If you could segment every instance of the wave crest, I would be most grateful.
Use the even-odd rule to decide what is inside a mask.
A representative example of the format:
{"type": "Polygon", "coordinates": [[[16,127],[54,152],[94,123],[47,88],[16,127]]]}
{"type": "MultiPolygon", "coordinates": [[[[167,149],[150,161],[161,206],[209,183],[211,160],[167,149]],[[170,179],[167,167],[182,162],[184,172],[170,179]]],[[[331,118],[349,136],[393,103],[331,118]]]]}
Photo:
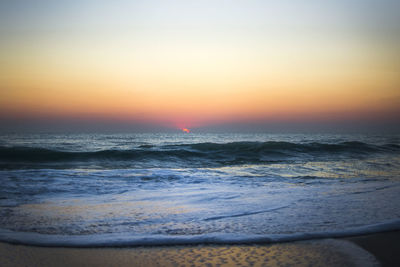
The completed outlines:
{"type": "Polygon", "coordinates": [[[45,148],[25,147],[0,147],[0,162],[62,162],[77,161],[81,162],[90,161],[127,161],[160,160],[181,160],[186,161],[194,160],[198,161],[204,159],[228,165],[231,164],[237,164],[280,161],[297,157],[308,155],[314,156],[335,155],[353,155],[354,157],[363,156],[373,153],[394,153],[400,151],[400,146],[395,144],[377,145],[372,145],[360,142],[342,142],[337,144],[317,143],[306,143],[274,142],[271,141],[267,142],[243,142],[221,143],[202,143],[155,146],[141,146],[127,150],[76,151],[65,151],[53,150],[45,148]]]}

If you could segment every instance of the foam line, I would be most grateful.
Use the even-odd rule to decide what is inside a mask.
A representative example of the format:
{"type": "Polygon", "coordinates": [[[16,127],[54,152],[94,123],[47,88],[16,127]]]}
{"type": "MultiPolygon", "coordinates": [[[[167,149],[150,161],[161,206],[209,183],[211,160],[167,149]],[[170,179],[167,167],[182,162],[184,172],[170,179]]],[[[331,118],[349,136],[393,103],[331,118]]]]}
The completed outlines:
{"type": "Polygon", "coordinates": [[[315,232],[305,233],[283,234],[252,235],[238,234],[214,234],[192,235],[135,235],[131,233],[123,233],[92,235],[72,235],[68,236],[62,235],[45,235],[36,233],[16,232],[5,229],[0,229],[0,241],[17,244],[22,244],[39,246],[60,247],[110,247],[133,246],[181,245],[200,244],[263,244],[285,242],[327,238],[335,238],[375,233],[396,230],[400,230],[400,219],[382,223],[357,227],[345,230],[337,231],[315,232]]]}

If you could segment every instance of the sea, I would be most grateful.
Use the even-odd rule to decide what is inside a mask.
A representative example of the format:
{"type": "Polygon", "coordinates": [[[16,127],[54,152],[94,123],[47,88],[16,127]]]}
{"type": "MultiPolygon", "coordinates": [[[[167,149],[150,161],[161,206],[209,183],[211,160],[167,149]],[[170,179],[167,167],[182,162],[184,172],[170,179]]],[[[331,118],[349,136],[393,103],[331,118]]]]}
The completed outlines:
{"type": "Polygon", "coordinates": [[[23,244],[71,247],[94,247],[202,244],[243,244],[266,243],[346,236],[400,229],[400,135],[367,134],[275,134],[181,133],[118,134],[0,134],[0,241],[23,244]]]}

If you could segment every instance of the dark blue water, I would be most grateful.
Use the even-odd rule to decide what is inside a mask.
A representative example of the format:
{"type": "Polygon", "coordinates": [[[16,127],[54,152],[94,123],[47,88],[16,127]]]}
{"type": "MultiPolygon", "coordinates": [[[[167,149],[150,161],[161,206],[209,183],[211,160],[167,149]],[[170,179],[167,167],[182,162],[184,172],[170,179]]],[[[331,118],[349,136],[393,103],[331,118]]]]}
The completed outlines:
{"type": "Polygon", "coordinates": [[[350,233],[400,228],[400,137],[395,135],[349,135],[239,134],[180,134],[130,134],[108,135],[100,134],[64,135],[40,134],[0,135],[0,239],[17,242],[53,245],[89,245],[148,244],[242,242],[258,240],[268,241],[299,239],[314,236],[331,236],[350,233]]]}

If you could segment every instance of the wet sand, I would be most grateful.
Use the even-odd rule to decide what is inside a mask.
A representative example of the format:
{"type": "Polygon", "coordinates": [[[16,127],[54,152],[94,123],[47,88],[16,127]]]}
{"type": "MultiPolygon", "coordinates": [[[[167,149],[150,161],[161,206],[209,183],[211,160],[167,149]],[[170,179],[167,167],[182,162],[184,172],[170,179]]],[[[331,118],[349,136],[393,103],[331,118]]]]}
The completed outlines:
{"type": "Polygon", "coordinates": [[[212,246],[208,245],[200,246],[171,246],[149,247],[117,248],[54,248],[19,245],[0,243],[0,266],[364,266],[379,266],[377,259],[385,266],[400,266],[400,248],[399,243],[400,231],[391,232],[341,239],[330,239],[260,245],[240,245],[212,246]]]}
{"type": "Polygon", "coordinates": [[[388,232],[363,236],[352,237],[346,239],[355,243],[359,246],[373,254],[383,266],[392,267],[396,267],[400,266],[400,231],[392,231],[388,232]]]}

